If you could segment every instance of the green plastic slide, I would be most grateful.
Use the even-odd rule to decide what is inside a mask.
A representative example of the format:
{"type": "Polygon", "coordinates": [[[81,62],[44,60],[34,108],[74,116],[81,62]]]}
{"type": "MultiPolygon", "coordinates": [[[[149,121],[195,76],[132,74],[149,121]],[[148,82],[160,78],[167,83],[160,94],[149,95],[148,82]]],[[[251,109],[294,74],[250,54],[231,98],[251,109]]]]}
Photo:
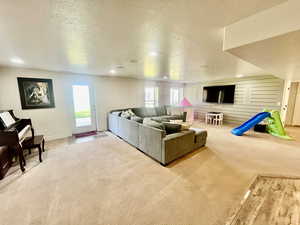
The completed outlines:
{"type": "Polygon", "coordinates": [[[280,115],[278,111],[274,110],[268,111],[270,110],[265,110],[265,112],[269,112],[271,115],[270,117],[266,118],[266,119],[268,123],[267,128],[267,132],[274,136],[285,139],[291,140],[292,138],[287,135],[285,131],[281,120],[280,115]]]}

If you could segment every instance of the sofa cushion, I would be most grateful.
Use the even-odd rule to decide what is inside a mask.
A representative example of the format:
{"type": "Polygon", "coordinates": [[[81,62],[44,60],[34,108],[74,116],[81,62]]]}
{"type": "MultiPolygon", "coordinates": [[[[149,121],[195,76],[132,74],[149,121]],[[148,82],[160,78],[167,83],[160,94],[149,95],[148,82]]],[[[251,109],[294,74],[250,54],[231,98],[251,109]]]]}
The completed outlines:
{"type": "Polygon", "coordinates": [[[167,115],[167,111],[165,106],[160,106],[155,108],[156,112],[157,117],[158,116],[162,116],[167,115]]]}
{"type": "Polygon", "coordinates": [[[174,115],[170,116],[168,116],[166,117],[170,120],[183,120],[183,115],[174,115]]]}
{"type": "Polygon", "coordinates": [[[133,108],[132,110],[135,115],[143,118],[148,116],[145,115],[147,114],[146,109],[147,108],[133,108]]]}
{"type": "Polygon", "coordinates": [[[162,123],[163,122],[167,122],[171,121],[167,118],[162,117],[164,116],[158,116],[156,117],[151,117],[152,120],[158,122],[162,123]]]}
{"type": "Polygon", "coordinates": [[[156,111],[156,109],[154,108],[146,108],[147,113],[147,117],[150,117],[157,116],[156,111]]]}
{"type": "Polygon", "coordinates": [[[168,122],[171,120],[183,120],[183,116],[181,115],[172,115],[174,116],[164,115],[166,116],[152,117],[154,119],[163,120],[161,121],[165,122],[163,121],[168,122]]]}
{"type": "Polygon", "coordinates": [[[131,118],[130,119],[139,123],[143,123],[143,118],[136,116],[131,116],[131,118]]]}
{"type": "Polygon", "coordinates": [[[133,108],[132,110],[135,115],[143,118],[147,117],[151,117],[156,116],[156,112],[155,108],[150,108],[142,107],[140,108],[133,108]]]}
{"type": "Polygon", "coordinates": [[[161,123],[154,121],[153,120],[149,118],[145,118],[143,121],[143,124],[147,126],[153,127],[164,131],[165,129],[165,127],[163,123],[161,123]]]}
{"type": "Polygon", "coordinates": [[[168,134],[170,134],[177,133],[181,131],[181,125],[179,124],[175,124],[164,122],[163,124],[165,128],[165,130],[168,136],[168,134]]]}

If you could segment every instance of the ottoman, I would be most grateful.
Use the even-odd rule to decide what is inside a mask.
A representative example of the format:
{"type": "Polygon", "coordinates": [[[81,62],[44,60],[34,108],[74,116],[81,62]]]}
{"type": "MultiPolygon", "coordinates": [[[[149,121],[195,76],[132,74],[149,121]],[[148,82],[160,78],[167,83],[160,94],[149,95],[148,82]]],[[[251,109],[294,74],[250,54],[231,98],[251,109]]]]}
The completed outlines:
{"type": "Polygon", "coordinates": [[[0,146],[0,180],[3,179],[5,175],[10,167],[12,162],[12,158],[9,149],[5,146],[0,146]]]}
{"type": "Polygon", "coordinates": [[[201,147],[205,146],[207,137],[207,131],[203,129],[199,128],[195,128],[191,127],[190,130],[193,130],[195,133],[194,145],[194,149],[199,149],[201,147]]]}

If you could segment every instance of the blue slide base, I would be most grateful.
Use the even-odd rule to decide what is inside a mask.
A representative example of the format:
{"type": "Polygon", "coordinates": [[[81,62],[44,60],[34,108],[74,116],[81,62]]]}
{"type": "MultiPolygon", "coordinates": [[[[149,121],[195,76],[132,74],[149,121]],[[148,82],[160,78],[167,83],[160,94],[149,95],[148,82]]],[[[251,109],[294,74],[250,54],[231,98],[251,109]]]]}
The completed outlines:
{"type": "Polygon", "coordinates": [[[257,124],[264,120],[266,118],[271,116],[272,115],[268,112],[263,112],[259,113],[244,123],[240,126],[233,129],[232,129],[231,133],[237,136],[242,136],[243,134],[244,133],[253,127],[257,124]]]}
{"type": "Polygon", "coordinates": [[[240,130],[233,129],[232,128],[231,133],[237,136],[241,136],[244,134],[239,131],[240,130]]]}

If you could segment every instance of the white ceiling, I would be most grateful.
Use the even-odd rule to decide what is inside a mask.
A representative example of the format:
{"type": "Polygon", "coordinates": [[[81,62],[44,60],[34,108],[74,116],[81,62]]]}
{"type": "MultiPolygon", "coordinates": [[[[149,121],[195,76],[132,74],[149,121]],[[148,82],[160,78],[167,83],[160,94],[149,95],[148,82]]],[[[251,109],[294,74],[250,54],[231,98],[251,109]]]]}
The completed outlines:
{"type": "Polygon", "coordinates": [[[228,52],[244,60],[264,69],[281,78],[293,81],[300,81],[300,47],[299,43],[300,39],[300,0],[290,0],[282,4],[241,20],[238,22],[231,25],[225,29],[224,42],[224,49],[228,52]]]}
{"type": "Polygon", "coordinates": [[[64,71],[87,74],[108,75],[110,70],[115,69],[117,73],[111,76],[127,76],[141,78],[160,79],[167,75],[171,80],[194,81],[204,81],[233,77],[239,74],[250,75],[266,74],[263,70],[222,51],[223,27],[263,10],[286,1],[284,0],[165,0],[40,0],[0,0],[0,65],[14,65],[10,59],[17,57],[24,61],[23,67],[42,69],[56,71],[64,71]],[[124,69],[117,69],[117,65],[122,65],[124,69]],[[159,54],[152,56],[153,52],[159,54]]]}
{"type": "Polygon", "coordinates": [[[234,48],[228,51],[233,54],[254,64],[262,67],[282,78],[295,81],[300,81],[300,47],[299,43],[300,37],[300,30],[292,32],[271,38],[234,48]]]}

